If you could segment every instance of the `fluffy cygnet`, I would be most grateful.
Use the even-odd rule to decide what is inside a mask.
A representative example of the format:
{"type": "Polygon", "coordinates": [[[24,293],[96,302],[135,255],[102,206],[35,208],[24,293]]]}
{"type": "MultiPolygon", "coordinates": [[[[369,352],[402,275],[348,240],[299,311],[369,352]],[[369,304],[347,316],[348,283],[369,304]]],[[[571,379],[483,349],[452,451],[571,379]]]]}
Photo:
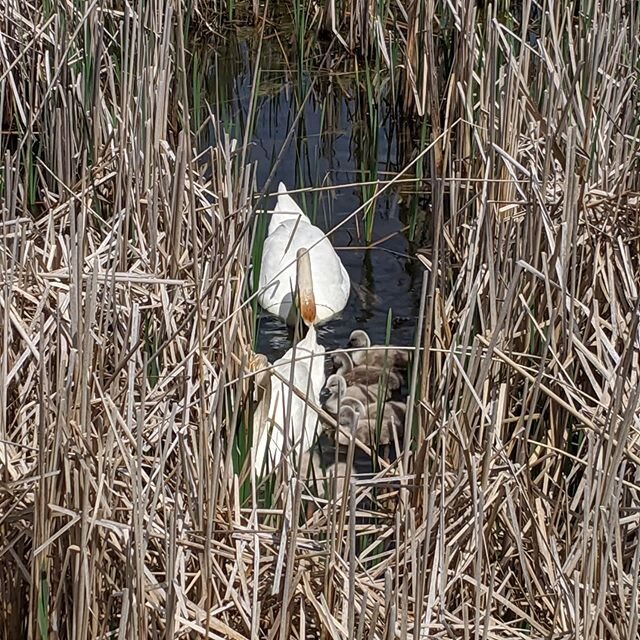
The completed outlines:
{"type": "Polygon", "coordinates": [[[332,360],[337,373],[343,376],[348,385],[356,384],[367,385],[378,385],[385,381],[388,390],[393,391],[399,389],[402,383],[402,377],[388,366],[386,370],[381,367],[367,364],[360,366],[355,366],[348,354],[344,352],[337,352],[332,355],[332,360]]]}
{"type": "Polygon", "coordinates": [[[336,415],[341,404],[347,398],[351,398],[356,400],[365,405],[377,401],[377,396],[378,390],[376,385],[370,387],[357,384],[348,386],[343,376],[339,374],[332,374],[327,380],[322,395],[324,398],[323,407],[329,413],[336,415]]]}
{"type": "Polygon", "coordinates": [[[409,355],[408,351],[397,347],[391,347],[382,346],[372,347],[370,338],[366,332],[362,330],[356,330],[351,333],[348,346],[356,350],[351,352],[353,363],[357,366],[367,365],[372,366],[383,367],[386,361],[387,366],[398,369],[407,369],[409,360],[409,355]]]}
{"type": "Polygon", "coordinates": [[[401,438],[403,428],[402,424],[395,415],[391,415],[385,418],[384,415],[380,423],[380,430],[378,438],[376,440],[376,420],[361,416],[358,409],[348,405],[341,407],[338,417],[338,423],[341,428],[337,435],[337,442],[341,445],[348,445],[349,441],[348,432],[354,431],[356,439],[371,448],[375,448],[376,445],[385,446],[394,443],[394,430],[401,438]]]}

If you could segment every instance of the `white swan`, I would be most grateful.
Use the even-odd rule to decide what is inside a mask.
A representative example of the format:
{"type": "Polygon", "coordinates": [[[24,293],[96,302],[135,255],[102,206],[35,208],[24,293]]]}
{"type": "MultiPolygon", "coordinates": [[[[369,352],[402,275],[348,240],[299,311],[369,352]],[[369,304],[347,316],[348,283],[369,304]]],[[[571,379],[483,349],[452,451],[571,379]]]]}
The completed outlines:
{"type": "Polygon", "coordinates": [[[318,422],[318,413],[308,405],[305,397],[320,407],[320,393],[325,382],[324,365],[325,348],[317,343],[317,334],[314,325],[316,310],[309,252],[300,249],[298,257],[298,305],[301,316],[308,328],[306,336],[290,349],[272,367],[270,384],[269,407],[267,415],[256,412],[254,416],[255,451],[254,468],[258,476],[277,465],[283,455],[285,429],[288,424],[288,449],[298,451],[301,441],[303,451],[310,449],[313,443],[318,422]],[[294,389],[289,385],[292,379],[294,389]]]}
{"type": "Polygon", "coordinates": [[[316,305],[316,322],[323,322],[340,312],[346,305],[350,290],[350,280],[347,272],[326,235],[322,230],[312,224],[308,218],[287,192],[286,186],[281,182],[279,186],[277,204],[271,216],[263,249],[259,282],[260,290],[257,300],[263,309],[290,324],[295,322],[293,299],[293,294],[296,282],[296,254],[301,249],[309,249],[312,271],[314,278],[314,293],[316,305]]]}

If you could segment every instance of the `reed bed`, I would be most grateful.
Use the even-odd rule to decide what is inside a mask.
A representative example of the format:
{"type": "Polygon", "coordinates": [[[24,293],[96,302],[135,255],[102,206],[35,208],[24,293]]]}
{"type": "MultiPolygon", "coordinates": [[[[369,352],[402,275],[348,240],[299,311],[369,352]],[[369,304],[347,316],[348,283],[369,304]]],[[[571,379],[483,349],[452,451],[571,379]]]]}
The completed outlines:
{"type": "Polygon", "coordinates": [[[197,156],[190,127],[181,6],[162,1],[133,6],[116,3],[56,3],[39,7],[18,1],[9,3],[2,17],[2,207],[0,257],[2,326],[0,418],[0,585],[0,635],[5,638],[174,637],[208,628],[226,636],[224,621],[211,618],[208,593],[224,554],[211,532],[229,517],[221,507],[233,494],[222,431],[229,431],[232,414],[224,386],[237,375],[251,343],[249,313],[241,307],[248,275],[254,178],[238,147],[220,130],[218,144],[197,156]]]}
{"type": "MultiPolygon", "coordinates": [[[[426,243],[415,255],[425,269],[410,388],[412,434],[397,459],[373,475],[351,477],[343,497],[319,498],[315,483],[284,464],[272,480],[260,483],[248,473],[254,367],[250,267],[257,194],[246,147],[232,141],[215,118],[202,118],[215,134],[215,145],[198,152],[193,107],[187,6],[162,0],[145,3],[32,3],[11,0],[0,18],[1,207],[0,289],[0,630],[1,637],[68,638],[634,638],[638,632],[640,468],[638,141],[638,16],[632,3],[522,3],[478,8],[465,2],[390,4],[342,3],[315,14],[305,2],[296,4],[296,23],[306,28],[304,65],[317,19],[341,47],[341,65],[358,65],[378,55],[377,85],[363,83],[363,101],[414,99],[417,148],[409,168],[429,206],[424,218],[426,243]]],[[[208,7],[229,14],[229,4],[208,7]]]]}

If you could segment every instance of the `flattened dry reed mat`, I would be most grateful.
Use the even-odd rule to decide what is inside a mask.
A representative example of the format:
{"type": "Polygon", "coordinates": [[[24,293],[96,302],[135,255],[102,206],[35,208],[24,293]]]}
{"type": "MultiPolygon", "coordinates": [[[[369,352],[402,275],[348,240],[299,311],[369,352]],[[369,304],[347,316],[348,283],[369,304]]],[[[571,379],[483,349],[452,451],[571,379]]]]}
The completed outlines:
{"type": "Polygon", "coordinates": [[[413,2],[227,3],[5,0],[0,21],[0,638],[482,638],[627,639],[637,637],[640,552],[639,253],[638,9],[634,2],[413,2]],[[325,492],[287,463],[263,481],[251,475],[250,450],[256,371],[251,259],[261,203],[249,158],[250,130],[239,143],[226,134],[215,101],[195,104],[191,61],[198,42],[214,45],[244,12],[243,25],[255,21],[255,79],[259,79],[261,40],[278,36],[276,16],[291,14],[294,28],[282,42],[302,66],[332,42],[324,65],[360,70],[367,101],[394,100],[415,126],[416,153],[426,162],[414,185],[426,203],[430,245],[415,248],[425,276],[411,370],[408,432],[396,459],[369,476],[350,475],[343,493],[325,492]],[[215,144],[203,148],[191,117],[196,106],[215,144]]]}

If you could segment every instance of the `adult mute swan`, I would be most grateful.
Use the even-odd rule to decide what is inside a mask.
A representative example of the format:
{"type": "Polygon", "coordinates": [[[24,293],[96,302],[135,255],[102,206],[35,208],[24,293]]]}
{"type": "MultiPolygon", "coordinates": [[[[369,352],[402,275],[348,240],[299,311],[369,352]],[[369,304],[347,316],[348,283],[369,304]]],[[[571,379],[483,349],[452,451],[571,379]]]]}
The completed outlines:
{"type": "Polygon", "coordinates": [[[301,443],[304,452],[308,451],[313,443],[318,422],[318,414],[304,399],[310,399],[316,406],[320,406],[320,393],[325,382],[324,365],[325,348],[317,343],[317,335],[314,323],[317,313],[317,307],[314,298],[314,284],[311,273],[311,262],[308,251],[300,249],[297,255],[298,264],[297,275],[297,296],[300,315],[308,328],[306,336],[286,352],[284,356],[275,362],[271,370],[268,411],[254,414],[255,449],[254,470],[259,477],[267,467],[272,469],[282,458],[286,430],[288,437],[288,449],[298,451],[301,443]]]}
{"type": "Polygon", "coordinates": [[[294,324],[295,318],[293,300],[297,269],[296,256],[300,249],[309,249],[316,307],[316,322],[323,322],[340,312],[346,305],[350,290],[350,280],[347,272],[329,240],[321,229],[311,224],[309,219],[287,192],[286,186],[281,182],[278,189],[278,199],[268,226],[268,233],[263,246],[259,286],[258,302],[265,311],[279,317],[289,324],[294,324]]]}

